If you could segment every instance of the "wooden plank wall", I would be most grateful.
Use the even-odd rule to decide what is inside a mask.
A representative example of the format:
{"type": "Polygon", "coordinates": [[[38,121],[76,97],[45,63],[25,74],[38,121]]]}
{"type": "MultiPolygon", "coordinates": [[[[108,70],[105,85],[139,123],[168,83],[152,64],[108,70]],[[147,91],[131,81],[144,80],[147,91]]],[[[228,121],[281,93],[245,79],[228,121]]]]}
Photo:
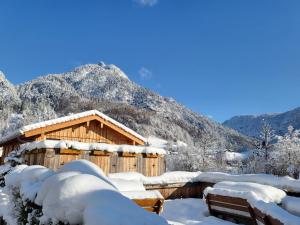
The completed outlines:
{"type": "Polygon", "coordinates": [[[51,169],[56,170],[68,162],[74,160],[81,159],[85,159],[90,161],[99,166],[106,174],[110,173],[127,172],[138,172],[143,174],[146,176],[156,176],[160,175],[165,172],[165,160],[163,156],[155,155],[133,154],[108,153],[100,151],[81,151],[75,150],[53,149],[42,149],[38,150],[34,150],[30,152],[26,152],[23,156],[24,162],[29,165],[42,165],[51,169]]]}
{"type": "Polygon", "coordinates": [[[49,132],[44,134],[44,139],[61,140],[69,140],[87,142],[91,143],[96,142],[115,144],[128,144],[132,145],[133,141],[109,127],[100,123],[100,122],[94,120],[87,123],[78,124],[73,126],[60,129],[55,131],[49,132]]]}
{"type": "Polygon", "coordinates": [[[203,192],[206,187],[211,187],[215,184],[214,183],[202,182],[189,182],[185,183],[178,183],[163,185],[145,185],[146,190],[157,190],[161,193],[165,200],[166,199],[170,199],[191,198],[202,198],[203,196],[203,192]]]}

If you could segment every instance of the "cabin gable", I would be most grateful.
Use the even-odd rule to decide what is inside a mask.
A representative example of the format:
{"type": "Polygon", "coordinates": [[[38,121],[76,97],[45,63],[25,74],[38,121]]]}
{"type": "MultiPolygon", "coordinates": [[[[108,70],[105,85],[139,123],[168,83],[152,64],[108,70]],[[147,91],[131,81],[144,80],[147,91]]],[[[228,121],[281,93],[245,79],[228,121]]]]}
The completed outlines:
{"type": "Polygon", "coordinates": [[[33,129],[24,133],[24,138],[31,138],[36,141],[41,140],[51,139],[58,140],[71,140],[85,142],[100,142],[114,144],[144,145],[145,142],[132,134],[110,122],[96,115],[93,115],[81,118],[56,124],[46,126],[41,128],[33,129]]]}
{"type": "MultiPolygon", "coordinates": [[[[46,132],[35,137],[36,140],[65,140],[85,142],[92,143],[98,143],[119,144],[123,144],[134,145],[135,141],[127,136],[116,131],[111,127],[104,124],[97,120],[94,120],[86,122],[72,125],[72,126],[62,128],[46,132]]],[[[138,141],[136,144],[139,145],[138,141]]]]}

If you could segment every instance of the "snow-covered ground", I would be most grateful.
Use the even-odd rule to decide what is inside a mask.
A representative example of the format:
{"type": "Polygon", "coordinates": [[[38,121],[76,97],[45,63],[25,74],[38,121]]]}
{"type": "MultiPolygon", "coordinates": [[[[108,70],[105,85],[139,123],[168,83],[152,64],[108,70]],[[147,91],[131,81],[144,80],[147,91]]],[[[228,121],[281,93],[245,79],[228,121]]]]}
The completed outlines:
{"type": "MultiPolygon", "coordinates": [[[[20,165],[13,168],[6,165],[0,167],[0,174],[4,175],[5,186],[0,189],[0,216],[10,225],[18,225],[20,220],[25,220],[27,225],[34,225],[38,221],[45,225],[61,222],[72,224],[99,225],[176,225],[233,225],[233,223],[218,219],[209,215],[205,201],[201,199],[178,199],[165,201],[163,213],[159,216],[153,213],[148,212],[137,205],[130,199],[142,199],[149,198],[162,199],[161,193],[157,191],[146,191],[143,184],[145,177],[137,173],[117,174],[108,178],[98,166],[86,160],[76,160],[65,164],[62,168],[55,172],[50,169],[38,165],[32,166],[20,165]]],[[[217,194],[247,199],[250,205],[281,221],[286,225],[300,225],[299,208],[300,198],[287,197],[285,192],[280,189],[270,186],[257,183],[225,181],[215,184],[213,188],[207,188],[203,193],[217,194]]],[[[183,181],[197,178],[204,173],[198,172],[193,173],[185,172],[170,172],[158,177],[146,178],[151,181],[164,182],[183,181]]],[[[259,181],[265,176],[250,175],[250,178],[259,181]]],[[[218,179],[220,174],[211,173],[211,179],[218,179]]],[[[241,178],[241,175],[233,178],[241,178]]]]}
{"type": "Polygon", "coordinates": [[[176,225],[229,225],[233,225],[233,223],[218,219],[218,218],[210,216],[206,205],[204,201],[201,199],[188,198],[190,199],[184,199],[166,200],[164,206],[164,210],[161,216],[168,220],[169,224],[176,225]]]}

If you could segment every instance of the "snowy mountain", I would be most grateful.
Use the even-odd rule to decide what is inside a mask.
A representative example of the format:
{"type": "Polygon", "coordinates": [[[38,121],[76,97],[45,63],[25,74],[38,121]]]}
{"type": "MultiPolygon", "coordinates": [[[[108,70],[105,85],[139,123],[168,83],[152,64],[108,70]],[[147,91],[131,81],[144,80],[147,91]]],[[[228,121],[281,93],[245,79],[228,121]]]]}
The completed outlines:
{"type": "Polygon", "coordinates": [[[210,133],[219,146],[230,146],[235,149],[241,149],[250,145],[249,139],[235,131],[213,121],[206,117],[193,112],[170,98],[163,97],[149,90],[138,85],[130,80],[123,71],[114,65],[107,65],[102,62],[101,63],[84,65],[66,73],[43,76],[15,87],[8,82],[2,74],[1,78],[0,89],[3,87],[6,91],[0,91],[0,99],[4,99],[2,104],[6,105],[0,113],[9,115],[6,117],[1,117],[2,135],[8,132],[13,128],[34,122],[36,122],[90,109],[96,109],[123,123],[127,126],[137,131],[146,137],[153,136],[174,142],[183,141],[189,145],[193,145],[198,142],[205,133],[210,133]]]}
{"type": "Polygon", "coordinates": [[[258,137],[263,121],[265,121],[272,126],[276,134],[281,135],[285,134],[289,125],[292,125],[296,129],[300,129],[300,107],[283,113],[265,114],[257,116],[252,115],[240,116],[236,116],[224,122],[223,125],[228,126],[226,127],[232,128],[245,135],[253,137],[258,137]]]}

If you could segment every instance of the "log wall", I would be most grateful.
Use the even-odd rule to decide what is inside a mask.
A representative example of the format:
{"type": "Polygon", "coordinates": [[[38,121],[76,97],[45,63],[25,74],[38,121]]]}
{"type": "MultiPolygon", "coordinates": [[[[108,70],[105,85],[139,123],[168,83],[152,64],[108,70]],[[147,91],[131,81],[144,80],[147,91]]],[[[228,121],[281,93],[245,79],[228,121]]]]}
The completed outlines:
{"type": "Polygon", "coordinates": [[[24,163],[28,165],[42,165],[46,167],[50,168],[54,170],[58,170],[62,166],[68,162],[79,159],[85,159],[90,161],[99,166],[106,174],[110,173],[127,172],[137,172],[141,173],[146,176],[157,176],[163,174],[165,171],[165,160],[163,156],[159,155],[136,154],[128,153],[110,153],[103,151],[83,151],[67,149],[41,149],[35,150],[23,154],[24,163]]]}

